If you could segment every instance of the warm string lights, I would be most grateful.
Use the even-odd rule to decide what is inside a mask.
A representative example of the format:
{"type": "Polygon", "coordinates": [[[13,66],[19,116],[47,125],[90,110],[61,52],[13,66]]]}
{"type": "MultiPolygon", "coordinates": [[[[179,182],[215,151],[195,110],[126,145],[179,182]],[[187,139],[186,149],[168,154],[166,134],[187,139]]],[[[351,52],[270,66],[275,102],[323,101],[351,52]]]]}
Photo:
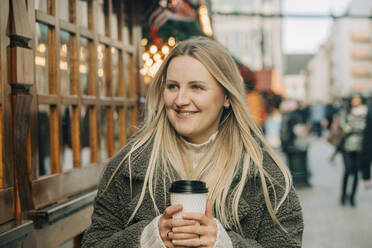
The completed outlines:
{"type": "Polygon", "coordinates": [[[198,10],[199,13],[200,23],[202,27],[202,31],[209,37],[212,37],[213,33],[210,20],[208,13],[208,10],[205,4],[201,4],[198,10]]]}
{"type": "Polygon", "coordinates": [[[148,40],[145,38],[141,40],[141,44],[144,52],[142,56],[143,62],[143,68],[141,68],[140,72],[144,77],[144,82],[147,86],[148,85],[152,82],[151,81],[160,67],[162,63],[171,50],[176,45],[176,41],[174,37],[170,37],[167,43],[163,44],[159,47],[153,44],[151,45],[148,44],[148,40]]]}

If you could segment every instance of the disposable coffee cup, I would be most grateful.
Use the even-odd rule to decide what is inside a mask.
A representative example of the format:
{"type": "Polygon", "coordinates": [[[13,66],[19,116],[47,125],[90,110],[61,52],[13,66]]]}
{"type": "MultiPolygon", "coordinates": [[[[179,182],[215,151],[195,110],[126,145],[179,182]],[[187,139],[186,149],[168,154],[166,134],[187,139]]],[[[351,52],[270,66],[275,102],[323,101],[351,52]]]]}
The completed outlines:
{"type": "Polygon", "coordinates": [[[180,204],[183,206],[182,211],[174,215],[173,218],[182,218],[183,213],[190,212],[194,212],[205,213],[208,191],[205,182],[201,181],[191,180],[180,180],[172,183],[169,191],[170,195],[171,205],[180,204]]]}

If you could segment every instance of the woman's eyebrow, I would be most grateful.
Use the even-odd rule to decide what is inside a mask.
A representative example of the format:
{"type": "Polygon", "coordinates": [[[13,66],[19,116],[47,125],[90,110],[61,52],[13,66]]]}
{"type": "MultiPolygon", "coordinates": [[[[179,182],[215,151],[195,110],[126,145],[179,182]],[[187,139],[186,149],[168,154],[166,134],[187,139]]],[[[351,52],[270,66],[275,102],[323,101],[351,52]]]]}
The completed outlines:
{"type": "MultiPolygon", "coordinates": [[[[199,80],[193,80],[186,83],[191,84],[193,84],[198,83],[207,84],[206,82],[199,80]]],[[[170,79],[166,80],[166,83],[178,83],[178,81],[170,79]]]]}

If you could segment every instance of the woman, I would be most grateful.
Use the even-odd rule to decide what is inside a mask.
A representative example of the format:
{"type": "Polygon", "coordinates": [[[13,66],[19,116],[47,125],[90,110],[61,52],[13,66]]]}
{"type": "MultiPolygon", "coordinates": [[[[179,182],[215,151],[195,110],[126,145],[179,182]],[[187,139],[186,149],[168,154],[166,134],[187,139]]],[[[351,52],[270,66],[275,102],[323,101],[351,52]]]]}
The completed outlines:
{"type": "Polygon", "coordinates": [[[216,42],[202,38],[195,38],[180,43],[167,57],[154,78],[148,91],[145,121],[126,147],[110,161],[99,186],[98,195],[95,202],[91,225],[86,232],[83,241],[83,247],[279,247],[300,247],[303,229],[303,222],[300,204],[291,183],[291,177],[286,167],[274,155],[263,139],[261,134],[249,115],[245,102],[245,93],[241,77],[234,61],[224,48],[216,42]],[[186,213],[182,219],[172,219],[173,215],[181,211],[182,205],[170,205],[167,191],[172,181],[180,179],[195,179],[205,181],[209,190],[208,201],[205,214],[186,213]]]}
{"type": "Polygon", "coordinates": [[[345,111],[341,114],[340,119],[340,126],[345,135],[344,136],[342,151],[343,158],[344,162],[344,172],[342,185],[341,202],[342,205],[345,205],[347,200],[351,201],[350,202],[351,206],[355,206],[355,197],[358,181],[358,166],[360,163],[361,149],[362,151],[363,134],[366,124],[367,107],[364,103],[363,97],[359,94],[353,94],[349,100],[345,111]],[[350,196],[347,192],[348,184],[348,180],[350,176],[353,176],[353,183],[350,196]]]}

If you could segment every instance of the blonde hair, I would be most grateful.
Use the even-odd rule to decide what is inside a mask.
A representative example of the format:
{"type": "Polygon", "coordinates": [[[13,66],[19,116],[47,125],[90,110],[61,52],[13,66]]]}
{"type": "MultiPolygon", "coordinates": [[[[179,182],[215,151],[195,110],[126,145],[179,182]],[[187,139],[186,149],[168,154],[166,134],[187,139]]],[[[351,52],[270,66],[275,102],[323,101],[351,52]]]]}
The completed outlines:
{"type": "Polygon", "coordinates": [[[126,161],[130,172],[131,168],[131,154],[138,149],[151,141],[153,145],[142,189],[139,200],[128,222],[132,220],[141,205],[147,190],[153,202],[155,211],[160,214],[155,199],[155,189],[157,173],[164,173],[163,182],[163,190],[166,195],[165,180],[167,176],[171,181],[175,178],[172,172],[172,167],[182,179],[196,179],[205,181],[209,190],[209,197],[215,210],[217,217],[225,227],[237,229],[242,232],[238,216],[238,204],[246,182],[252,172],[256,172],[259,176],[267,209],[274,221],[282,227],[275,215],[277,211],[288,195],[291,185],[291,177],[286,166],[278,159],[272,150],[266,143],[260,131],[251,118],[246,105],[243,82],[238,69],[234,61],[227,51],[217,42],[203,38],[194,38],[179,43],[167,57],[155,76],[148,91],[146,105],[144,122],[131,141],[131,149],[122,160],[108,182],[106,189],[121,165],[126,161]],[[217,137],[207,153],[201,160],[198,167],[193,171],[188,168],[187,157],[184,151],[183,142],[168,120],[165,110],[163,98],[163,93],[165,86],[167,68],[172,59],[183,55],[190,56],[200,61],[223,88],[229,99],[231,107],[224,110],[221,120],[217,137]],[[285,191],[278,203],[274,186],[275,182],[265,170],[263,166],[263,153],[259,142],[277,164],[283,176],[286,185],[280,185],[285,191]],[[240,179],[229,196],[230,186],[237,175],[240,179]],[[274,193],[274,204],[270,201],[268,183],[272,186],[274,193]]]}

